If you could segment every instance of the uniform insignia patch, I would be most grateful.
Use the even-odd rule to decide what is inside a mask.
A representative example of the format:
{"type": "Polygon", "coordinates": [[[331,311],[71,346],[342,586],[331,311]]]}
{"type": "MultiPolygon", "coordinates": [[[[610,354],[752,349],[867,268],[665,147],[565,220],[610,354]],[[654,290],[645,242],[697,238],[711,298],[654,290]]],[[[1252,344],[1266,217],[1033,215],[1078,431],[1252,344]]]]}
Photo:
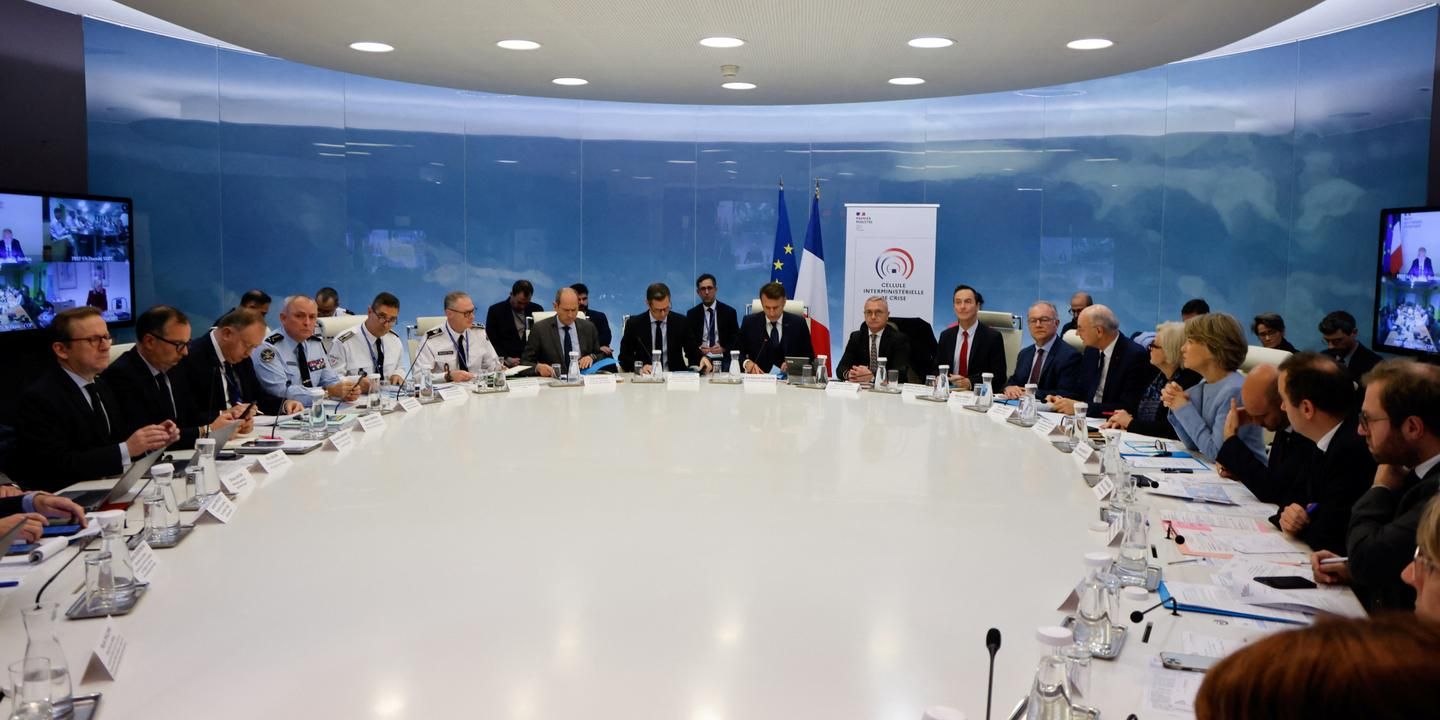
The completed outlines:
{"type": "Polygon", "coordinates": [[[264,348],[261,352],[261,361],[267,363],[272,362],[276,357],[276,351],[272,348],[264,348]]]}

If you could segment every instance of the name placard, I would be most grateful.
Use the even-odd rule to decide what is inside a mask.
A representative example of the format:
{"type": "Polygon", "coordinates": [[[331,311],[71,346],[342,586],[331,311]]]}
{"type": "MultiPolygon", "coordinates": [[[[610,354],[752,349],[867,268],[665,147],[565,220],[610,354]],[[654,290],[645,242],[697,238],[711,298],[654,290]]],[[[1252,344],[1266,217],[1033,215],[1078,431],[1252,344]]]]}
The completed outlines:
{"type": "Polygon", "coordinates": [[[113,624],[113,618],[107,617],[100,639],[93,647],[82,676],[82,682],[87,682],[104,679],[112,680],[116,679],[128,645],[113,624]]]}
{"type": "Polygon", "coordinates": [[[842,381],[832,381],[827,383],[825,391],[828,396],[836,396],[848,398],[858,398],[861,386],[859,383],[842,381]]]}
{"type": "Polygon", "coordinates": [[[458,385],[451,385],[440,390],[439,394],[442,400],[446,402],[456,402],[468,399],[469,393],[466,388],[458,385]]]}
{"type": "Polygon", "coordinates": [[[360,432],[375,433],[382,432],[385,428],[385,419],[380,413],[370,413],[359,416],[357,420],[357,426],[360,432]]]}
{"type": "Polygon", "coordinates": [[[260,470],[268,474],[274,474],[287,469],[293,465],[293,461],[282,450],[274,450],[274,451],[258,457],[257,462],[260,470]]]}
{"type": "Polygon", "coordinates": [[[1083,464],[1087,462],[1095,455],[1095,451],[1087,442],[1081,442],[1076,445],[1073,451],[1073,455],[1080,460],[1077,461],[1083,464]]]}
{"type": "Polygon", "coordinates": [[[1045,438],[1054,432],[1058,425],[1057,421],[1053,418],[1041,415],[1037,419],[1036,423],[1031,429],[1038,437],[1045,438]]]}
{"type": "Polygon", "coordinates": [[[777,394],[777,376],[768,374],[760,375],[746,375],[743,379],[743,384],[744,392],[748,394],[777,394]]]}
{"type": "Polygon", "coordinates": [[[423,407],[419,399],[413,396],[409,396],[398,400],[397,408],[401,411],[411,413],[418,412],[423,407]]]}
{"type": "Polygon", "coordinates": [[[144,583],[148,583],[154,572],[160,565],[159,559],[147,542],[142,541],[131,553],[131,563],[136,579],[144,583]]]}
{"type": "Polygon", "coordinates": [[[1097,500],[1104,501],[1114,489],[1114,482],[1107,476],[1101,479],[1096,485],[1091,488],[1097,500]]]}
{"type": "Polygon", "coordinates": [[[698,373],[686,372],[673,372],[666,376],[667,391],[698,392],[700,387],[700,377],[698,373]]]}
{"type": "Polygon", "coordinates": [[[596,374],[582,376],[583,390],[584,394],[599,394],[616,392],[618,378],[614,374],[608,373],[598,373],[596,374]]]}
{"type": "Polygon", "coordinates": [[[347,452],[355,447],[356,441],[350,430],[346,429],[335,433],[327,437],[323,449],[337,451],[342,453],[347,452]]]}
{"type": "Polygon", "coordinates": [[[217,521],[223,524],[228,523],[235,513],[237,508],[223,493],[215,493],[201,509],[196,519],[197,524],[210,521],[217,521]]]}
{"type": "Polygon", "coordinates": [[[987,417],[991,420],[1000,423],[1006,423],[1009,418],[1015,413],[1016,408],[1007,404],[995,403],[987,411],[987,417]]]}
{"type": "Polygon", "coordinates": [[[511,399],[520,398],[530,398],[537,397],[541,388],[538,378],[520,378],[509,381],[508,387],[511,391],[507,394],[511,399]]]}
{"type": "Polygon", "coordinates": [[[240,495],[253,486],[249,472],[244,468],[237,468],[221,475],[220,480],[223,489],[230,494],[240,495]]]}

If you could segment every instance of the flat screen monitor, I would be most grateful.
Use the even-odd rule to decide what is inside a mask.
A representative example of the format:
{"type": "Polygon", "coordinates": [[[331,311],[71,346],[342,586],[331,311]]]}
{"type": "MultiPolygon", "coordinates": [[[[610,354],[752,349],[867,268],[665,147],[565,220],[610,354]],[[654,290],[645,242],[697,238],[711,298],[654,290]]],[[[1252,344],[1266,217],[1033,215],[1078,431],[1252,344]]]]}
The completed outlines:
{"type": "Polygon", "coordinates": [[[111,326],[126,326],[134,323],[132,202],[129,198],[105,197],[75,193],[59,194],[0,190],[0,333],[17,333],[47,329],[59,311],[88,304],[100,310],[111,326]]]}
{"type": "Polygon", "coordinates": [[[1400,354],[1429,355],[1440,353],[1440,286],[1437,282],[1435,254],[1440,252],[1440,207],[1388,208],[1381,213],[1373,345],[1376,349],[1400,354]]]}

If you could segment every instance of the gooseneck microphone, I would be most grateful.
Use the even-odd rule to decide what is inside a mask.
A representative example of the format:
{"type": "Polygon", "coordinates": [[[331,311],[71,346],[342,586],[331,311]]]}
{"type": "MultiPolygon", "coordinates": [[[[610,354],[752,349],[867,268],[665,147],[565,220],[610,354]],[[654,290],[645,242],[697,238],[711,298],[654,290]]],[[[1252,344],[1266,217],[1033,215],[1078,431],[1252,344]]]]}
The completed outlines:
{"type": "Polygon", "coordinates": [[[1001,646],[1001,633],[999,629],[991,627],[986,633],[986,646],[990,656],[989,667],[989,675],[987,689],[986,720],[990,720],[992,699],[993,699],[993,681],[996,655],[1001,646]]]}
{"type": "Polygon", "coordinates": [[[1166,521],[1166,538],[1171,539],[1178,545],[1184,544],[1185,540],[1184,536],[1175,531],[1173,521],[1166,521]]]}
{"type": "Polygon", "coordinates": [[[1153,606],[1143,611],[1132,611],[1130,618],[1131,622],[1136,623],[1142,622],[1145,616],[1149,613],[1162,607],[1169,607],[1173,616],[1180,616],[1178,609],[1178,602],[1172,597],[1165,599],[1153,606]]]}
{"type": "Polygon", "coordinates": [[[422,337],[421,343],[417,346],[414,358],[402,381],[402,389],[404,384],[408,381],[412,374],[425,343],[431,338],[437,336],[443,332],[443,326],[433,328],[425,333],[422,337]]]}

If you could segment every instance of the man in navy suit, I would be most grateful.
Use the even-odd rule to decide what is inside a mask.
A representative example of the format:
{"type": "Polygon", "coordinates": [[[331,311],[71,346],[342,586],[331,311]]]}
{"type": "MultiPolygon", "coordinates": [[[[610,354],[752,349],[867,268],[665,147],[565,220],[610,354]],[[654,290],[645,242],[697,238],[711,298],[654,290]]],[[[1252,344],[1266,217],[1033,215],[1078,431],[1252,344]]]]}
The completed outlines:
{"type": "Polygon", "coordinates": [[[1058,334],[1058,311],[1052,303],[1041,301],[1031,306],[1027,312],[1028,327],[1034,343],[1021,351],[1017,359],[1017,366],[1004,391],[1005,398],[1015,399],[1024,395],[1024,385],[1032,383],[1038,385],[1036,397],[1045,398],[1054,395],[1075,399],[1081,396],[1083,382],[1080,353],[1063,341],[1058,334]]]}
{"type": "Polygon", "coordinates": [[[534,286],[530,281],[522,279],[514,282],[510,294],[506,300],[498,302],[488,308],[484,328],[493,348],[507,368],[518,365],[526,343],[526,320],[537,312],[542,312],[544,308],[531,300],[534,294],[534,286]]]}
{"type": "Polygon", "coordinates": [[[588,303],[589,295],[588,286],[583,283],[576,283],[570,286],[577,293],[580,305],[579,309],[595,327],[597,331],[600,352],[606,356],[613,356],[613,351],[611,346],[612,338],[612,331],[608,321],[608,317],[601,311],[590,308],[588,303]]]}
{"type": "MultiPolygon", "coordinates": [[[[1107,306],[1096,304],[1081,312],[1077,330],[1086,347],[1081,359],[1082,389],[1079,400],[1088,403],[1088,416],[1101,418],[1121,409],[1134,413],[1156,371],[1149,362],[1148,351],[1120,333],[1118,319],[1107,306]]],[[[1057,394],[1046,397],[1057,413],[1072,414],[1075,400],[1057,394]]]]}
{"type": "Polygon", "coordinates": [[[698,333],[701,355],[722,357],[720,369],[729,371],[729,351],[736,350],[739,331],[738,316],[735,308],[717,300],[718,289],[716,279],[712,274],[706,273],[697,278],[696,291],[702,301],[686,313],[687,320],[693,332],[698,333]]]}
{"type": "Polygon", "coordinates": [[[785,357],[798,357],[813,358],[812,346],[808,326],[803,317],[784,312],[786,298],[784,286],[777,282],[770,282],[760,288],[760,300],[763,313],[747,315],[740,327],[739,345],[744,373],[763,374],[777,368],[788,373],[799,368],[785,369],[785,357]]]}
{"type": "Polygon", "coordinates": [[[983,307],[983,295],[969,285],[961,285],[951,294],[958,324],[943,331],[939,338],[935,364],[948,364],[951,385],[962,390],[968,390],[981,381],[983,373],[992,373],[992,392],[1001,393],[1008,376],[1003,337],[999,332],[979,322],[978,313],[983,307]]]}
{"type": "Polygon", "coordinates": [[[711,370],[710,361],[698,352],[699,342],[694,337],[684,316],[671,312],[671,292],[665,283],[652,283],[646,290],[647,310],[645,314],[630,317],[624,325],[618,361],[622,370],[631,370],[636,362],[642,363],[642,373],[652,373],[653,349],[659,349],[666,370],[682,371],[697,367],[702,373],[711,370]]]}

